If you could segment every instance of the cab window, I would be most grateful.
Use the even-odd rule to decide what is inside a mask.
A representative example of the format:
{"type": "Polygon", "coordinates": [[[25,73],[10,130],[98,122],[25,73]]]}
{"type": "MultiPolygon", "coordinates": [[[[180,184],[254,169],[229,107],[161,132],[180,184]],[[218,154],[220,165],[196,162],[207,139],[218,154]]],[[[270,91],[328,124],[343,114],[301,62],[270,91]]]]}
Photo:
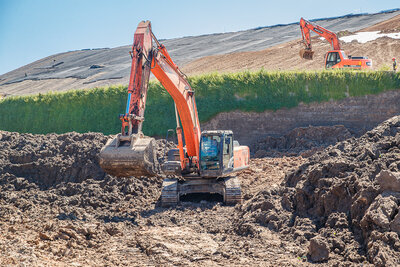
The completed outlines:
{"type": "Polygon", "coordinates": [[[231,135],[226,135],[224,140],[223,149],[223,165],[224,169],[230,168],[229,167],[230,163],[233,156],[233,136],[231,135]]]}
{"type": "Polygon", "coordinates": [[[335,65],[341,61],[340,57],[338,53],[339,52],[330,52],[327,56],[326,64],[326,68],[331,68],[335,65]]]}
{"type": "Polygon", "coordinates": [[[200,158],[202,170],[203,169],[219,169],[220,165],[219,166],[220,150],[220,144],[221,138],[218,136],[203,136],[201,140],[201,151],[200,155],[201,159],[200,158]]]}

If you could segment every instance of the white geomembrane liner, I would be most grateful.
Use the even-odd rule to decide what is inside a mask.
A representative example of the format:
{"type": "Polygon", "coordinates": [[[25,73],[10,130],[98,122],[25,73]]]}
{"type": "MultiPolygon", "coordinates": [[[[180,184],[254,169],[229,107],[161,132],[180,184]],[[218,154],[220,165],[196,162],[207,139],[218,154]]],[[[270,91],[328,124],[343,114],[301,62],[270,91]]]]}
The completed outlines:
{"type": "Polygon", "coordinates": [[[400,39],[400,33],[380,33],[380,31],[373,31],[371,32],[359,32],[353,35],[341,37],[340,40],[346,42],[346,43],[350,42],[354,40],[358,41],[360,43],[366,43],[366,42],[375,40],[381,37],[388,37],[394,39],[400,39]]]}

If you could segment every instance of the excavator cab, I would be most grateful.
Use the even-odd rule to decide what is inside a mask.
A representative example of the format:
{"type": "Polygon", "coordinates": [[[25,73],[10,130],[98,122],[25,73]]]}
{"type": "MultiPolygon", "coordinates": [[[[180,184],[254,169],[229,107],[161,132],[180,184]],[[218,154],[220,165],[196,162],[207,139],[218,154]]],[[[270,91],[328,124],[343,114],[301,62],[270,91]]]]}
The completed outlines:
{"type": "Polygon", "coordinates": [[[201,135],[200,142],[200,175],[203,177],[217,177],[229,173],[233,171],[234,158],[233,149],[233,135],[232,131],[228,130],[220,130],[216,131],[203,131],[201,135]]]}
{"type": "Polygon", "coordinates": [[[330,51],[332,52],[328,52],[326,56],[326,63],[325,65],[326,69],[332,68],[335,65],[341,62],[341,57],[337,51],[330,51]]]}

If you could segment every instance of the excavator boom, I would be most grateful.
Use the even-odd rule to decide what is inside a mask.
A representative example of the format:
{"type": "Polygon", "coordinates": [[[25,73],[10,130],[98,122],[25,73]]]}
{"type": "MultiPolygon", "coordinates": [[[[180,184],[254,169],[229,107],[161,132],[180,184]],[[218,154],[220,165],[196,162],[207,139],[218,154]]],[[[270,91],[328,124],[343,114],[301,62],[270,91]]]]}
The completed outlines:
{"type": "Polygon", "coordinates": [[[199,142],[201,132],[193,90],[183,74],[172,60],[165,47],[158,42],[151,29],[150,21],[144,21],[139,23],[134,36],[134,41],[131,52],[132,60],[130,80],[128,88],[128,96],[125,114],[119,115],[122,122],[121,133],[107,143],[100,152],[100,166],[108,173],[117,176],[138,176],[155,174],[155,156],[153,147],[154,139],[143,135],[142,130],[150,70],[173,98],[182,127],[181,129],[177,116],[177,132],[180,156],[180,170],[199,168],[199,142]],[[153,41],[157,46],[153,48],[153,41]],[[184,150],[184,139],[186,146],[184,150]]]}
{"type": "Polygon", "coordinates": [[[312,23],[302,18],[300,20],[300,27],[305,48],[300,50],[300,57],[312,60],[313,58],[314,51],[312,49],[310,31],[312,31],[323,37],[332,45],[332,49],[335,50],[341,50],[340,43],[338,38],[336,34],[318,25],[312,23]]]}
{"type": "MultiPolygon", "coordinates": [[[[199,142],[201,133],[196,104],[193,90],[179,69],[172,60],[164,46],[160,44],[158,47],[158,53],[153,57],[152,68],[152,72],[172,97],[176,106],[182,125],[186,147],[188,159],[182,154],[183,150],[183,143],[181,130],[178,124],[178,140],[180,152],[181,168],[184,169],[189,164],[188,160],[198,167],[199,154],[199,142]]],[[[177,124],[180,122],[177,119],[177,124]]]]}

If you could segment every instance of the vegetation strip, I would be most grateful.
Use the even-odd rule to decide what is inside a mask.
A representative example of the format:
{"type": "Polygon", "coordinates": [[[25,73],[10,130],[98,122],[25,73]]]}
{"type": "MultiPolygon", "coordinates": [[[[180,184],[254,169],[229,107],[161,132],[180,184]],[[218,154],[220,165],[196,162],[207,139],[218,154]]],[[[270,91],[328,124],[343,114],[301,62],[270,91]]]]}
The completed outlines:
{"type": "MultiPolygon", "coordinates": [[[[333,100],[338,100],[351,96],[360,96],[379,93],[400,88],[400,74],[382,71],[327,71],[313,72],[296,71],[272,72],[262,70],[255,72],[244,72],[224,74],[215,73],[187,78],[195,91],[199,115],[201,122],[207,121],[219,113],[237,110],[252,112],[260,112],[294,107],[301,103],[323,102],[333,100]]],[[[30,96],[10,97],[0,100],[0,130],[35,133],[63,133],[72,131],[81,132],[101,132],[105,134],[113,134],[119,132],[120,128],[118,114],[124,112],[127,94],[126,86],[113,86],[104,88],[97,88],[86,90],[75,90],[59,93],[49,93],[30,96]]],[[[164,136],[168,129],[176,127],[174,108],[172,99],[159,82],[151,81],[149,88],[143,133],[152,136],[164,136]]]]}

